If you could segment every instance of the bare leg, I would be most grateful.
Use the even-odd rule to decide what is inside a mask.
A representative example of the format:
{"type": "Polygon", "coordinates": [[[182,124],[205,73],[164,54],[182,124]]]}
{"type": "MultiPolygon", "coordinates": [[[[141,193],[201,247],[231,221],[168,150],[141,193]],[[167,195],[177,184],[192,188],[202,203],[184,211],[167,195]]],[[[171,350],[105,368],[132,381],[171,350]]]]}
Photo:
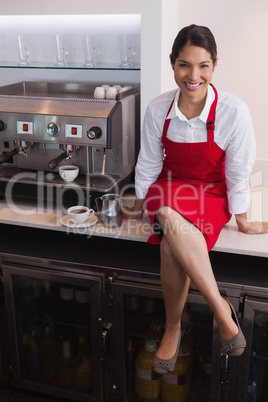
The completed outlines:
{"type": "Polygon", "coordinates": [[[180,334],[180,322],[182,313],[186,300],[190,283],[190,279],[174,257],[166,240],[163,236],[160,249],[161,253],[161,282],[165,304],[166,316],[165,332],[160,346],[157,352],[157,356],[160,358],[168,359],[172,358],[175,354],[180,334]]]}
{"type": "MultiPolygon", "coordinates": [[[[210,262],[204,238],[200,230],[174,210],[169,207],[165,206],[160,208],[157,217],[163,231],[165,240],[168,244],[174,258],[179,266],[192,281],[206,300],[213,313],[219,328],[220,336],[226,340],[230,339],[236,335],[238,331],[237,327],[231,316],[230,306],[220,295],[210,262]]],[[[162,279],[163,292],[167,310],[167,317],[172,317],[176,316],[176,309],[178,316],[186,293],[178,301],[179,307],[172,302],[172,298],[169,300],[167,295],[174,294],[174,283],[178,284],[178,276],[175,283],[174,277],[162,268],[162,278],[165,271],[165,280],[162,279]]],[[[168,359],[176,349],[177,346],[178,336],[171,336],[170,332],[166,332],[157,355],[161,358],[168,359]],[[164,352],[167,348],[165,344],[170,346],[170,353],[164,356],[164,352]]],[[[186,288],[185,284],[184,293],[186,288]]]]}

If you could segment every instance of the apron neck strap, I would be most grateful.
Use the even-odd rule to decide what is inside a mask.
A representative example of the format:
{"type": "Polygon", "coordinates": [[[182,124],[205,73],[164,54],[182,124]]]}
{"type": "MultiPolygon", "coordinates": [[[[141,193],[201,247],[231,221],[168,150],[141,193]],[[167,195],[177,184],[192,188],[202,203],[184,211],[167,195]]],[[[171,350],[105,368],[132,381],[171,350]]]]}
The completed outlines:
{"type": "Polygon", "coordinates": [[[207,130],[207,141],[209,142],[213,142],[214,140],[215,121],[216,112],[216,108],[218,100],[218,94],[216,89],[211,83],[210,85],[212,86],[215,96],[215,98],[211,106],[207,120],[206,124],[207,130]]]}
{"type": "MultiPolygon", "coordinates": [[[[218,94],[216,88],[211,84],[210,84],[213,89],[215,96],[215,98],[210,108],[210,109],[206,124],[207,130],[207,142],[214,142],[215,119],[216,113],[216,108],[218,100],[218,94]]],[[[169,108],[167,113],[166,118],[163,129],[163,133],[162,138],[165,138],[167,134],[168,128],[170,123],[170,119],[167,119],[167,115],[168,116],[173,105],[175,99],[174,98],[169,108]]]]}
{"type": "Polygon", "coordinates": [[[167,133],[169,126],[170,123],[170,119],[167,119],[167,117],[169,114],[172,107],[174,103],[174,99],[175,100],[174,98],[168,110],[164,124],[162,135],[162,139],[165,139],[167,135],[167,133]]]}

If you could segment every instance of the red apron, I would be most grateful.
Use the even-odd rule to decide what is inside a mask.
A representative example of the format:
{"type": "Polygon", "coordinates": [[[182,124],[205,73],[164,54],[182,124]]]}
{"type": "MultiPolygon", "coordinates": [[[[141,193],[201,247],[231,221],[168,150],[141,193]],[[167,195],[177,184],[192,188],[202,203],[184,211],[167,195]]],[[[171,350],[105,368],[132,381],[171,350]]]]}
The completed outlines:
{"type": "MultiPolygon", "coordinates": [[[[217,90],[212,86],[215,94],[215,99],[211,106],[207,121],[207,141],[200,143],[179,143],[171,141],[167,137],[167,133],[170,122],[170,118],[165,120],[162,137],[165,153],[162,171],[159,176],[157,181],[151,185],[146,197],[146,206],[155,234],[149,237],[148,242],[154,244],[159,244],[161,240],[161,231],[160,226],[155,220],[155,215],[161,206],[167,205],[171,207],[198,227],[203,234],[207,244],[208,251],[212,249],[216,242],[220,232],[225,224],[230,220],[231,216],[228,206],[225,175],[225,152],[214,141],[214,130],[216,109],[218,98],[217,90]]],[[[174,102],[174,99],[167,114],[168,115],[174,102]]]]}

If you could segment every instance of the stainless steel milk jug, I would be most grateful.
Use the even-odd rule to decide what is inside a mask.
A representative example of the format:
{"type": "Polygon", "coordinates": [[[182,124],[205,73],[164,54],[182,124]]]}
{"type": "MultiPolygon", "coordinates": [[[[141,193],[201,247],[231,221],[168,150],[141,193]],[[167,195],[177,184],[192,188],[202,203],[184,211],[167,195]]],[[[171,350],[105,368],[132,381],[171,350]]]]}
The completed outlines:
{"type": "Polygon", "coordinates": [[[118,227],[122,225],[123,221],[121,206],[121,199],[119,195],[113,194],[107,194],[95,199],[97,209],[100,216],[101,222],[105,227],[112,228],[118,227]]]}

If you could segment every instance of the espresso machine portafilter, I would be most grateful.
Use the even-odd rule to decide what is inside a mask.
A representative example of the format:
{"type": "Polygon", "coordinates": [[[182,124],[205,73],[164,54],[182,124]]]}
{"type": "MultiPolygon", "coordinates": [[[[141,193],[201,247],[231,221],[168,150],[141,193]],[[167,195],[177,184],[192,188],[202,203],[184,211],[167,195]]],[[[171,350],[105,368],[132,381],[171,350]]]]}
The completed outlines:
{"type": "MultiPolygon", "coordinates": [[[[89,193],[92,200],[106,193],[115,192],[127,182],[132,179],[138,151],[139,125],[139,86],[133,85],[113,99],[93,99],[94,90],[100,83],[87,83],[22,82],[0,87],[0,193],[1,185],[15,178],[24,186],[29,185],[33,186],[40,185],[58,188],[62,188],[66,185],[58,174],[58,167],[65,165],[75,165],[79,167],[79,174],[73,185],[89,193]],[[32,173],[36,172],[36,182],[32,173]],[[26,159],[22,154],[27,154],[26,159]],[[30,176],[27,172],[32,172],[30,176]]],[[[69,187],[73,184],[68,183],[69,187]]]]}
{"type": "Polygon", "coordinates": [[[62,152],[60,155],[48,162],[48,169],[53,170],[64,160],[68,160],[72,158],[72,154],[78,149],[79,149],[79,146],[66,144],[68,145],[60,145],[61,150],[62,148],[62,152]]]}
{"type": "Polygon", "coordinates": [[[1,155],[0,156],[0,164],[2,164],[7,162],[16,155],[22,155],[27,158],[27,154],[26,150],[31,146],[31,143],[30,142],[22,141],[14,141],[14,149],[1,155]]]}

